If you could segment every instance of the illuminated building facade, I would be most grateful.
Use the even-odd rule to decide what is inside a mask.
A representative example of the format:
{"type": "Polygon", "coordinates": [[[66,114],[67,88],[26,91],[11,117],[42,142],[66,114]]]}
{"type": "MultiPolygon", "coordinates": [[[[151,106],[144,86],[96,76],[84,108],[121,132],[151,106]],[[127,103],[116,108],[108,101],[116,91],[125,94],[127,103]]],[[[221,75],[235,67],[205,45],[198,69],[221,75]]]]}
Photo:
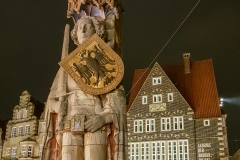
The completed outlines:
{"type": "Polygon", "coordinates": [[[9,157],[14,160],[15,159],[23,160],[24,159],[39,159],[42,150],[41,146],[44,128],[43,117],[41,114],[43,111],[44,105],[40,103],[32,98],[28,91],[24,91],[21,95],[19,105],[16,105],[13,110],[13,115],[12,120],[8,121],[6,128],[6,133],[2,153],[2,157],[9,157]]]}
{"type": "Polygon", "coordinates": [[[219,101],[213,68],[211,60],[207,60],[190,62],[190,54],[183,54],[184,61],[183,65],[172,65],[161,68],[157,62],[152,69],[144,69],[136,70],[134,74],[133,84],[134,88],[132,89],[129,101],[127,117],[128,135],[128,154],[130,160],[144,160],[142,159],[156,160],[229,160],[226,126],[226,115],[222,115],[219,105],[219,101]]]}

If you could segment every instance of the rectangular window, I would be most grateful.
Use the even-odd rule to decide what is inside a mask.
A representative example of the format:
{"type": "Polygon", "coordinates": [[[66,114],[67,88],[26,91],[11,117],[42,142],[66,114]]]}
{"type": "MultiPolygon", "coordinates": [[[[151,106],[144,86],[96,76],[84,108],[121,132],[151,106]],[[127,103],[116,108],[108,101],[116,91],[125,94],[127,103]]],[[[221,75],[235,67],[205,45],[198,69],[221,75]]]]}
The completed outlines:
{"type": "Polygon", "coordinates": [[[176,160],[189,160],[188,144],[188,140],[171,140],[167,141],[159,141],[147,142],[131,143],[130,146],[130,160],[176,160]]]}
{"type": "Polygon", "coordinates": [[[21,119],[22,115],[22,111],[18,111],[17,114],[17,119],[21,119]]]}
{"type": "Polygon", "coordinates": [[[131,146],[131,160],[139,160],[139,143],[132,143],[131,146]]]}
{"type": "Polygon", "coordinates": [[[28,157],[32,157],[32,154],[33,146],[29,145],[28,148],[28,157]]]}
{"type": "Polygon", "coordinates": [[[28,110],[24,110],[23,113],[23,118],[27,118],[27,116],[28,110]]]}
{"type": "Polygon", "coordinates": [[[141,145],[141,159],[144,160],[149,160],[150,158],[150,153],[149,142],[142,142],[141,145]]]}
{"type": "Polygon", "coordinates": [[[23,126],[19,126],[18,131],[18,136],[22,136],[23,134],[23,126]]]}
{"type": "Polygon", "coordinates": [[[146,132],[155,132],[155,119],[146,119],[146,132]]]}
{"type": "Polygon", "coordinates": [[[142,133],[143,131],[143,120],[134,120],[134,133],[142,133]]]}
{"type": "Polygon", "coordinates": [[[43,133],[45,128],[45,122],[42,122],[41,129],[41,133],[43,133]]]}
{"type": "Polygon", "coordinates": [[[155,94],[157,95],[153,95],[153,103],[158,103],[162,102],[162,94],[155,94]]]}
{"type": "Polygon", "coordinates": [[[188,156],[188,140],[179,140],[178,143],[179,156],[179,160],[188,160],[189,159],[188,156]]]}
{"type": "Polygon", "coordinates": [[[178,153],[177,148],[177,141],[168,141],[168,160],[177,160],[177,151],[178,153]]]}
{"type": "Polygon", "coordinates": [[[12,127],[11,133],[11,137],[16,137],[16,127],[12,127]]]}
{"type": "Polygon", "coordinates": [[[147,104],[147,96],[142,96],[142,104],[147,104]]]}
{"type": "Polygon", "coordinates": [[[153,78],[152,79],[152,85],[157,85],[162,83],[162,81],[161,77],[155,77],[153,78]]]}
{"type": "Polygon", "coordinates": [[[168,93],[168,102],[172,102],[173,100],[173,93],[168,93]]]}
{"type": "Polygon", "coordinates": [[[161,130],[164,131],[170,131],[171,129],[171,124],[170,117],[166,117],[168,118],[161,118],[161,130]]]}
{"type": "Polygon", "coordinates": [[[183,130],[184,129],[184,125],[183,118],[182,116],[180,117],[173,117],[174,123],[173,121],[174,125],[174,130],[183,130]]]}
{"type": "Polygon", "coordinates": [[[21,157],[26,157],[26,148],[27,146],[26,145],[22,145],[21,150],[21,157]]]}
{"type": "Polygon", "coordinates": [[[8,157],[10,157],[10,148],[6,148],[5,156],[8,157]]]}
{"type": "Polygon", "coordinates": [[[12,148],[12,158],[16,158],[17,150],[17,148],[12,148]]]}
{"type": "Polygon", "coordinates": [[[208,120],[204,120],[204,126],[210,126],[210,121],[208,120]]]}
{"type": "Polygon", "coordinates": [[[30,135],[30,125],[26,125],[25,128],[25,135],[30,135]]]}

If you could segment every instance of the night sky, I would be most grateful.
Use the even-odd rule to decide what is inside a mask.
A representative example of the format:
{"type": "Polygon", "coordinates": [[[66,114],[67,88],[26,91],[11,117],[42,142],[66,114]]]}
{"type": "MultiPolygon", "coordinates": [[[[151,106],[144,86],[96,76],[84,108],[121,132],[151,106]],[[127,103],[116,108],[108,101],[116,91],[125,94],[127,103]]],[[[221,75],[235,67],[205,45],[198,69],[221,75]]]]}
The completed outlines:
{"type": "MultiPolygon", "coordinates": [[[[73,20],[66,18],[67,0],[1,0],[0,5],[0,52],[1,56],[0,61],[0,119],[11,119],[12,114],[12,110],[18,103],[20,94],[27,89],[33,97],[42,102],[46,101],[51,85],[59,67],[58,62],[60,61],[63,38],[64,28],[67,23],[73,28],[73,20]]],[[[233,140],[240,140],[240,75],[239,71],[240,65],[240,0],[202,0],[157,58],[157,62],[161,65],[169,65],[182,63],[182,53],[191,53],[191,61],[208,59],[212,59],[214,67],[219,96],[226,99],[222,109],[228,115],[227,120],[228,133],[230,152],[231,156],[240,144],[233,140]]],[[[133,73],[134,69],[147,68],[152,61],[182,22],[198,1],[194,0],[122,0],[124,10],[123,23],[123,59],[125,66],[125,74],[123,82],[127,93],[129,92],[131,86],[133,73]]],[[[70,52],[76,47],[71,41],[70,52]]]]}

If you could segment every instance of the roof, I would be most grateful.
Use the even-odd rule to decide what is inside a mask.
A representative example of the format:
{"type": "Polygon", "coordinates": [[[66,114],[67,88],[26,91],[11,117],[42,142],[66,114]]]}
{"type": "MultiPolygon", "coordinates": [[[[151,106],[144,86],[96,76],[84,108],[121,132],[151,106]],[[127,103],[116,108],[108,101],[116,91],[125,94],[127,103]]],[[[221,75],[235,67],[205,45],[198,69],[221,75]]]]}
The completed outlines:
{"type": "MultiPolygon", "coordinates": [[[[211,58],[207,60],[197,61],[191,63],[191,73],[187,74],[184,74],[184,69],[183,64],[177,65],[163,66],[162,68],[169,78],[173,83],[194,111],[195,113],[195,118],[204,118],[217,117],[221,116],[221,111],[219,106],[219,102],[217,89],[214,72],[211,58]]],[[[128,110],[138,93],[146,79],[151,70],[152,69],[143,69],[135,70],[133,81],[133,85],[134,87],[131,92],[127,109],[128,110]],[[143,76],[141,75],[145,72],[143,76]],[[139,79],[142,76],[140,80],[139,79]]]]}

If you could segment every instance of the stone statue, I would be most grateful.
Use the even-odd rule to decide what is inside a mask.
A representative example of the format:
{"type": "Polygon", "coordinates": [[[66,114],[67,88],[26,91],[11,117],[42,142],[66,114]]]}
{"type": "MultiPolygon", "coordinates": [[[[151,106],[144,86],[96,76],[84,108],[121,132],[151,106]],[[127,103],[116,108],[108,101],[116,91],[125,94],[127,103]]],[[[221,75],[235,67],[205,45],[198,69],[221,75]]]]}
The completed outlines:
{"type": "MultiPolygon", "coordinates": [[[[44,145],[43,158],[44,160],[53,159],[51,155],[51,140],[56,135],[56,140],[61,149],[62,160],[112,160],[123,160],[127,159],[126,118],[126,102],[124,89],[122,85],[120,85],[114,90],[108,93],[101,95],[92,95],[84,93],[77,85],[74,80],[61,69],[60,69],[57,74],[50,92],[47,103],[47,110],[45,116],[46,128],[45,132],[46,136],[43,141],[44,145]],[[52,122],[54,116],[51,116],[51,111],[58,114],[56,125],[52,122]]],[[[72,38],[75,44],[82,44],[95,33],[104,40],[105,36],[105,32],[103,23],[94,17],[84,16],[79,19],[71,33],[72,38]]],[[[68,43],[68,39],[65,39],[64,43],[68,43]]],[[[63,48],[65,52],[67,47],[63,48]]],[[[61,58],[64,58],[64,52],[61,58]]]]}

